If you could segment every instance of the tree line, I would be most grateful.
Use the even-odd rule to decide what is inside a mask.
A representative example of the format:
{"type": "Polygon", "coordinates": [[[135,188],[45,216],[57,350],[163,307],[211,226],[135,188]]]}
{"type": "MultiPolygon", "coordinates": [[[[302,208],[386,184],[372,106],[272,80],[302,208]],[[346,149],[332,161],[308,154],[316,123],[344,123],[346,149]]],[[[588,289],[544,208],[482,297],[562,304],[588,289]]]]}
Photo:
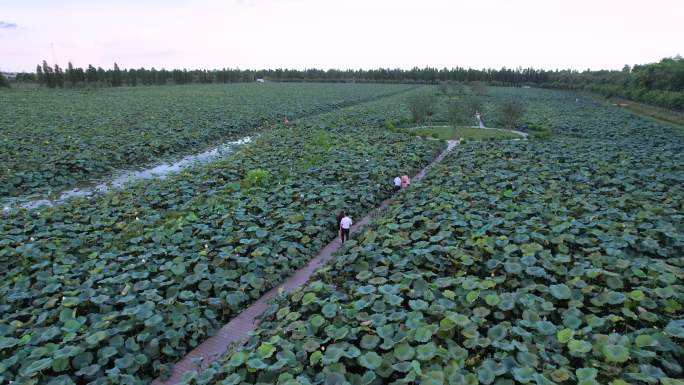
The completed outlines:
{"type": "Polygon", "coordinates": [[[310,69],[301,70],[289,69],[247,70],[225,68],[212,70],[162,69],[120,69],[116,62],[111,70],[89,65],[86,69],[74,67],[70,62],[66,68],[50,65],[45,61],[36,67],[36,72],[19,74],[18,81],[33,81],[47,87],[112,86],[164,85],[171,84],[252,82],[258,79],[280,82],[298,81],[333,82],[425,83],[432,84],[443,82],[483,82],[490,85],[505,86],[522,86],[526,85],[549,88],[558,88],[599,93],[607,97],[618,96],[671,109],[684,110],[684,59],[680,56],[665,58],[659,62],[630,67],[626,66],[621,70],[578,71],[574,70],[548,70],[529,68],[476,69],[459,67],[438,69],[429,67],[406,70],[383,68],[366,70],[310,69]]]}

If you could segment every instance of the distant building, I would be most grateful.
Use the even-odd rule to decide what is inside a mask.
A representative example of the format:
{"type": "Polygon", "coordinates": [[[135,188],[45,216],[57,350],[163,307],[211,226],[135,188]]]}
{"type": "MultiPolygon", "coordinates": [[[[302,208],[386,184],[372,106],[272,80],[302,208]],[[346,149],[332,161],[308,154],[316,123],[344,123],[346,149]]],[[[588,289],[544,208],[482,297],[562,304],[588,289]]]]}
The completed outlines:
{"type": "Polygon", "coordinates": [[[261,78],[257,78],[256,81],[258,83],[265,83],[265,79],[261,78]]]}
{"type": "Polygon", "coordinates": [[[2,72],[2,74],[6,79],[11,80],[15,80],[17,76],[17,74],[16,73],[8,72],[2,72]]]}

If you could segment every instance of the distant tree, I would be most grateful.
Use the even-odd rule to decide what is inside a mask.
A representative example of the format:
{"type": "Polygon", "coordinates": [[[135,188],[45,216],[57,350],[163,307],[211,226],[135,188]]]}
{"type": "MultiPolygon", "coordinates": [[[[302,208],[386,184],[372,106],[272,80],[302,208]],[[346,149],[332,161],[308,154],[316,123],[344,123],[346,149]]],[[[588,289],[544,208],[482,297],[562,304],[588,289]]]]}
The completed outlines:
{"type": "Polygon", "coordinates": [[[86,78],[86,80],[89,84],[93,84],[97,82],[98,80],[98,75],[97,70],[94,66],[90,65],[89,65],[87,69],[85,74],[86,78]]]}
{"type": "Polygon", "coordinates": [[[63,88],[65,80],[64,73],[62,69],[56,64],[54,65],[54,69],[55,83],[57,87],[63,88]]]}
{"type": "Polygon", "coordinates": [[[118,87],[122,86],[122,75],[117,63],[114,63],[114,67],[112,72],[111,81],[111,85],[114,87],[118,87]]]}
{"type": "Polygon", "coordinates": [[[468,125],[472,124],[472,116],[468,110],[468,106],[463,99],[450,99],[447,103],[447,115],[449,123],[453,126],[457,126],[468,125]]]}
{"type": "Polygon", "coordinates": [[[422,94],[420,95],[413,95],[407,99],[408,108],[411,113],[413,121],[417,124],[423,122],[427,119],[431,117],[434,110],[434,100],[431,95],[422,94]]]}
{"type": "Polygon", "coordinates": [[[77,72],[74,68],[72,62],[69,61],[66,73],[69,86],[74,87],[78,82],[77,72]]]}
{"type": "Polygon", "coordinates": [[[521,121],[524,115],[524,107],[522,103],[518,100],[507,100],[501,104],[499,111],[498,119],[500,124],[504,127],[509,128],[515,128],[521,121]]]}
{"type": "Polygon", "coordinates": [[[132,69],[128,71],[128,78],[129,82],[128,84],[132,86],[137,86],[138,82],[138,71],[134,69],[132,69]]]}
{"type": "Polygon", "coordinates": [[[4,76],[1,72],[0,75],[0,88],[11,88],[11,86],[9,82],[4,76]]]}
{"type": "Polygon", "coordinates": [[[476,113],[482,111],[483,105],[482,99],[478,97],[474,96],[466,96],[463,101],[464,109],[469,118],[469,122],[472,122],[476,113]]]}
{"type": "Polygon", "coordinates": [[[47,63],[44,59],[42,63],[42,68],[45,81],[45,85],[49,88],[54,88],[56,85],[55,78],[53,70],[47,63]]]}
{"type": "Polygon", "coordinates": [[[97,69],[97,81],[104,85],[106,85],[108,84],[106,71],[103,68],[99,67],[97,69]]]}
{"type": "Polygon", "coordinates": [[[36,70],[36,79],[39,85],[44,85],[45,83],[45,79],[41,65],[37,65],[36,70]]]}

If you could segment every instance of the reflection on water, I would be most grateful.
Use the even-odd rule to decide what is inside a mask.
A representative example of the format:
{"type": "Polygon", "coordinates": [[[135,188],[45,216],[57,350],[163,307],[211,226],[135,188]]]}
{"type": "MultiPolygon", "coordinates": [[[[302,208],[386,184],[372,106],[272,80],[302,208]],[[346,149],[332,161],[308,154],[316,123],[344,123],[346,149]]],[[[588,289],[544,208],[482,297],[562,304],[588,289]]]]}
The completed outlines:
{"type": "Polygon", "coordinates": [[[40,198],[33,196],[9,199],[3,202],[3,212],[6,213],[15,208],[33,209],[45,206],[54,206],[75,197],[88,197],[114,189],[120,188],[131,182],[148,179],[162,179],[170,174],[177,172],[192,165],[203,164],[219,159],[233,152],[235,148],[251,142],[252,137],[246,137],[236,141],[228,142],[204,152],[187,156],[175,162],[162,164],[144,170],[124,170],[116,173],[108,179],[87,183],[83,186],[62,192],[54,199],[44,197],[40,198]]]}

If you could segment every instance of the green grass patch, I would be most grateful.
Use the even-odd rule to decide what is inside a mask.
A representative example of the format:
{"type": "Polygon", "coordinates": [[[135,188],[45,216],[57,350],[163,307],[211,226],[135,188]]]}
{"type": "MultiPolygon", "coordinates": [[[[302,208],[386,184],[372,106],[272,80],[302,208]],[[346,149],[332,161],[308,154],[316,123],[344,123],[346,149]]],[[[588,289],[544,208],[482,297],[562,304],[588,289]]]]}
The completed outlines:
{"type": "Polygon", "coordinates": [[[428,137],[445,140],[456,140],[460,138],[467,140],[497,140],[518,139],[522,136],[511,132],[489,129],[485,129],[466,127],[437,126],[433,127],[410,128],[405,131],[417,136],[428,137]]]}

